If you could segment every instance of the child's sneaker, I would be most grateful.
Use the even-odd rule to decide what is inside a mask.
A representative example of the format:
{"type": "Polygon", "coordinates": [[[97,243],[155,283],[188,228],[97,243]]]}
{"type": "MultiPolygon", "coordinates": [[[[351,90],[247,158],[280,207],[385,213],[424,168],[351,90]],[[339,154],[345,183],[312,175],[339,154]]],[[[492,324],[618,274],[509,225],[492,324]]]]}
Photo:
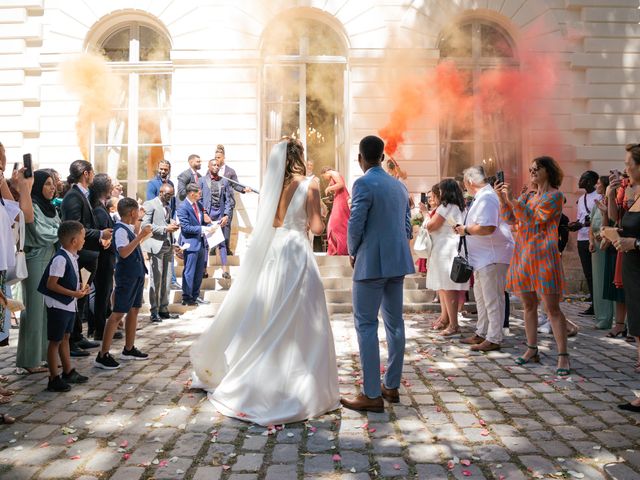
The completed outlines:
{"type": "Polygon", "coordinates": [[[60,374],[52,379],[49,379],[47,387],[47,391],[56,392],[67,392],[71,390],[71,386],[62,379],[60,374]]]}
{"type": "Polygon", "coordinates": [[[67,375],[63,371],[62,378],[65,382],[72,384],[81,384],[86,383],[89,379],[89,377],[80,374],[73,368],[67,375]]]}
{"type": "Polygon", "coordinates": [[[148,360],[148,354],[144,353],[139,350],[134,346],[128,351],[125,346],[120,356],[121,360],[148,360]]]}
{"type": "Polygon", "coordinates": [[[99,351],[94,362],[95,367],[103,369],[108,370],[118,369],[120,366],[118,362],[108,353],[102,355],[99,351]]]}

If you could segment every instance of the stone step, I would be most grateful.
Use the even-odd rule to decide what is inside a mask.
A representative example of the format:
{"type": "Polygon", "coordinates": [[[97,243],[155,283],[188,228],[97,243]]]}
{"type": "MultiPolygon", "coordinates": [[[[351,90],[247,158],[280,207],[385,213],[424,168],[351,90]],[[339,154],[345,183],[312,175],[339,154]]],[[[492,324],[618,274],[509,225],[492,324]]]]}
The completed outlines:
{"type": "MultiPolygon", "coordinates": [[[[210,301],[210,304],[196,307],[190,307],[184,306],[179,303],[170,303],[169,308],[169,312],[182,314],[198,308],[198,311],[207,315],[216,315],[221,304],[212,300],[217,299],[214,294],[220,292],[214,292],[210,291],[204,293],[204,299],[210,301]]],[[[435,303],[427,302],[404,302],[403,309],[403,313],[431,313],[440,311],[440,305],[435,303]]],[[[329,315],[338,314],[353,314],[353,308],[351,303],[342,303],[328,302],[327,307],[329,315]]],[[[149,314],[149,306],[146,302],[140,310],[141,315],[149,314]]],[[[471,303],[465,303],[465,309],[469,311],[475,311],[475,304],[471,303]]],[[[181,292],[176,292],[177,295],[181,296],[181,292]]]]}
{"type": "MultiPolygon", "coordinates": [[[[435,296],[434,292],[429,290],[411,289],[405,289],[404,292],[403,301],[406,303],[431,303],[435,296]]],[[[325,289],[325,294],[327,303],[352,303],[352,292],[348,289],[325,289]]]]}
{"type": "Polygon", "coordinates": [[[316,253],[315,256],[318,266],[343,266],[350,267],[350,261],[348,256],[331,256],[324,254],[320,254],[316,253]]]}
{"type": "Polygon", "coordinates": [[[319,269],[321,277],[346,277],[351,278],[353,274],[353,268],[348,264],[346,265],[329,265],[319,266],[319,269]]]}
{"type": "MultiPolygon", "coordinates": [[[[240,266],[240,257],[235,255],[227,257],[227,262],[229,266],[240,266]]],[[[219,256],[214,254],[209,256],[208,261],[208,265],[212,266],[213,265],[221,265],[221,261],[219,256]]],[[[182,259],[175,257],[176,266],[178,265],[182,266],[184,264],[182,259]]]]}

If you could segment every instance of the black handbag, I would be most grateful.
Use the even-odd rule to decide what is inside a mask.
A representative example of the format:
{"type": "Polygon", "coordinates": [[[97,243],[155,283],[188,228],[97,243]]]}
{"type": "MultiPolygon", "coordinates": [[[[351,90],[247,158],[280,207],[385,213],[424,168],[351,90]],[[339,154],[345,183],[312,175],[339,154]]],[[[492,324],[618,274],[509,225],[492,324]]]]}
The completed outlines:
{"type": "Polygon", "coordinates": [[[467,257],[467,249],[465,236],[461,236],[460,239],[458,249],[458,255],[454,258],[451,270],[450,277],[451,280],[456,283],[464,283],[470,280],[473,270],[472,266],[469,263],[467,257]],[[461,255],[462,246],[464,246],[464,256],[461,255]]]}

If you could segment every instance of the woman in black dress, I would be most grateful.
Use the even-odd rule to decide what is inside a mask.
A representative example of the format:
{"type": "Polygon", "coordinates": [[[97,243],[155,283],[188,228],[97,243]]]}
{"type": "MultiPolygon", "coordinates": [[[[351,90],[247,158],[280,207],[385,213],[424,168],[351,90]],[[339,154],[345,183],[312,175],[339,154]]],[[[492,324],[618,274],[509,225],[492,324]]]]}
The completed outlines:
{"type": "MultiPolygon", "coordinates": [[[[635,371],[640,373],[640,236],[640,192],[638,188],[640,184],[640,144],[631,144],[626,146],[625,170],[630,179],[632,185],[636,187],[633,203],[629,210],[622,216],[620,239],[613,243],[618,251],[624,252],[624,260],[622,266],[622,272],[627,310],[628,334],[635,337],[638,350],[638,361],[635,371]]],[[[629,403],[618,405],[621,409],[640,413],[640,397],[629,403]]]]}

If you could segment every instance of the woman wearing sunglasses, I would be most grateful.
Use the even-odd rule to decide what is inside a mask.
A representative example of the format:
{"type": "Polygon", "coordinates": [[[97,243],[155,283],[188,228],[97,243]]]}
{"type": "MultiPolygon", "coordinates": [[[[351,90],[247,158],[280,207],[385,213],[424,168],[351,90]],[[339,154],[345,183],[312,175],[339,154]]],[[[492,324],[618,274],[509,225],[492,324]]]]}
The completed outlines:
{"type": "Polygon", "coordinates": [[[567,321],[559,306],[563,288],[563,274],[560,253],[558,247],[558,224],[562,211],[564,196],[559,190],[564,174],[555,160],[550,157],[544,156],[534,159],[529,169],[531,190],[523,192],[517,200],[513,198],[511,187],[508,183],[496,184],[495,189],[500,199],[503,218],[510,223],[516,225],[518,231],[515,250],[508,276],[508,290],[515,292],[521,299],[524,306],[524,315],[527,349],[522,356],[516,359],[517,364],[522,365],[530,361],[539,362],[537,339],[537,319],[538,297],[542,299],[551,324],[558,351],[557,375],[566,376],[570,374],[569,357],[567,350],[567,321]]]}

